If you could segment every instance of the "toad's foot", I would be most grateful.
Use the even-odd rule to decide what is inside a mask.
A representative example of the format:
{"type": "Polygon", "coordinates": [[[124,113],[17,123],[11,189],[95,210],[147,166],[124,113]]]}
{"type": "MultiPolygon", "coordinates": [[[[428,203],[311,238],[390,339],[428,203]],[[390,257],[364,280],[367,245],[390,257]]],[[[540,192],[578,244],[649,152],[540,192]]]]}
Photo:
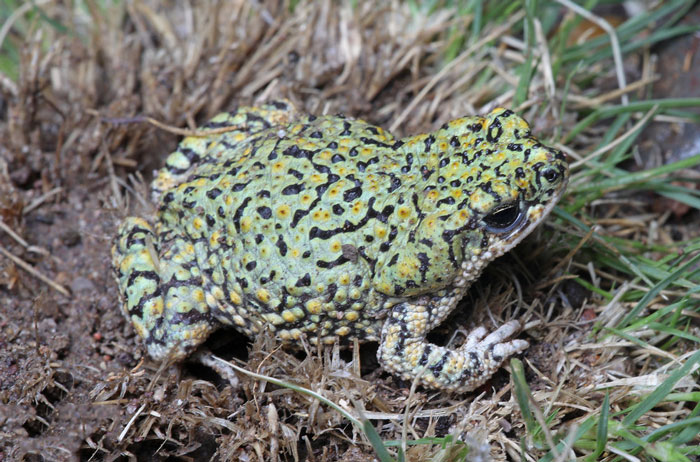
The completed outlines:
{"type": "Polygon", "coordinates": [[[204,293],[201,287],[202,279],[194,276],[192,270],[194,263],[191,245],[179,238],[174,238],[168,243],[169,249],[161,253],[157,237],[150,224],[141,218],[127,217],[120,227],[117,238],[112,248],[113,266],[123,301],[123,309],[138,333],[146,342],[150,356],[158,360],[166,359],[181,360],[206,339],[213,328],[209,317],[204,293]]]}
{"type": "Polygon", "coordinates": [[[458,349],[454,350],[431,344],[425,340],[427,321],[427,311],[420,305],[403,304],[395,307],[384,326],[378,356],[380,362],[385,369],[399,374],[404,380],[413,380],[419,377],[419,383],[425,386],[456,392],[465,392],[473,390],[488,380],[507,358],[528,348],[528,342],[518,339],[505,341],[521,328],[519,321],[510,321],[489,335],[484,327],[478,328],[469,334],[464,345],[458,349]]]}

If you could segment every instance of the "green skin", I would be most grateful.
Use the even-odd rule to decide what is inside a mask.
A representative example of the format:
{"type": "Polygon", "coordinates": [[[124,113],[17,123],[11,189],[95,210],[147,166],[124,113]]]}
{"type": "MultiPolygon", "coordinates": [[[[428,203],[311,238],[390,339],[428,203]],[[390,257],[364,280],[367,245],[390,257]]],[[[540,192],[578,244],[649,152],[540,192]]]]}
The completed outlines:
{"type": "Polygon", "coordinates": [[[499,108],[486,117],[457,118],[435,131],[398,140],[377,126],[339,116],[311,116],[299,114],[285,101],[218,115],[203,128],[227,127],[232,130],[210,136],[186,138],[168,158],[152,185],[153,201],[159,204],[154,226],[136,216],[124,219],[112,250],[113,265],[126,312],[154,359],[182,360],[220,326],[232,326],[250,337],[268,328],[284,342],[297,344],[303,336],[328,343],[340,340],[380,341],[378,356],[383,367],[409,381],[417,378],[424,386],[451,391],[470,391],[486,381],[507,358],[529,346],[522,340],[508,340],[520,327],[517,321],[508,322],[489,335],[484,328],[476,329],[458,351],[428,343],[424,337],[447,316],[488,263],[513,247],[547,216],[565,188],[569,170],[564,155],[532,138],[527,123],[510,111],[499,108]]]}

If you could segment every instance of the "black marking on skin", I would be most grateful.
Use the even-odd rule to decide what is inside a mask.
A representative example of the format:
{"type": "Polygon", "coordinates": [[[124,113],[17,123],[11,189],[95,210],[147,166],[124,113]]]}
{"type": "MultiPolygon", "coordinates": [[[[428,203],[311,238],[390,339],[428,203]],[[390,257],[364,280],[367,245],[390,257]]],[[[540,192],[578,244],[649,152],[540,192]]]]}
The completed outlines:
{"type": "Polygon", "coordinates": [[[362,193],[362,188],[358,186],[358,187],[353,188],[344,192],[343,194],[343,198],[345,202],[351,202],[360,197],[361,197],[362,193]]]}
{"type": "Polygon", "coordinates": [[[258,198],[270,198],[270,191],[266,190],[261,190],[256,194],[258,198]]]}
{"type": "Polygon", "coordinates": [[[441,372],[444,367],[449,355],[448,354],[444,354],[436,364],[430,367],[429,368],[429,369],[432,373],[434,377],[438,377],[441,373],[441,372]]]}
{"type": "Polygon", "coordinates": [[[312,133],[308,136],[311,138],[319,139],[323,137],[323,135],[320,131],[316,131],[312,133]]]}
{"type": "Polygon", "coordinates": [[[360,141],[362,142],[366,145],[373,145],[384,148],[391,148],[391,145],[381,142],[372,138],[362,137],[360,137],[360,141]]]}
{"type": "Polygon", "coordinates": [[[334,150],[338,148],[338,143],[335,141],[331,141],[327,146],[328,149],[334,150]]]}
{"type": "Polygon", "coordinates": [[[316,186],[316,198],[319,200],[332,184],[339,180],[340,180],[340,176],[336,175],[334,172],[325,177],[329,180],[324,183],[316,186]]]}
{"type": "Polygon", "coordinates": [[[380,246],[379,249],[381,252],[385,252],[389,250],[393,241],[396,237],[398,233],[398,228],[397,230],[396,226],[392,225],[391,228],[387,241],[383,242],[380,246]]]}
{"type": "Polygon", "coordinates": [[[210,228],[214,226],[216,223],[215,218],[208,214],[207,213],[205,217],[207,224],[210,228]]]}
{"type": "Polygon", "coordinates": [[[240,220],[243,215],[244,211],[251,199],[250,197],[246,197],[241,204],[236,210],[233,217],[233,220],[236,231],[240,234],[240,220]]]}
{"type": "Polygon", "coordinates": [[[190,201],[183,200],[182,202],[182,206],[185,208],[191,209],[195,207],[197,204],[196,200],[190,201]]]}
{"type": "Polygon", "coordinates": [[[444,204],[449,205],[454,205],[456,201],[455,200],[453,197],[449,196],[448,197],[438,200],[436,204],[438,207],[444,204]]]}
{"type": "Polygon", "coordinates": [[[518,152],[522,152],[524,148],[522,144],[518,143],[510,143],[507,145],[507,149],[511,151],[518,152]]]}
{"type": "Polygon", "coordinates": [[[503,199],[492,189],[492,185],[491,181],[489,181],[479,185],[480,189],[492,196],[496,201],[500,201],[503,199]]]}
{"type": "Polygon", "coordinates": [[[521,167],[517,167],[515,170],[515,175],[516,177],[521,179],[526,177],[526,174],[523,168],[521,167]]]}
{"type": "Polygon", "coordinates": [[[277,248],[278,247],[280,254],[282,257],[286,256],[286,255],[288,248],[287,244],[286,244],[282,235],[278,235],[278,239],[276,243],[277,248]]]}
{"type": "Polygon", "coordinates": [[[225,218],[226,216],[225,211],[223,207],[224,206],[219,206],[217,210],[217,215],[221,218],[225,218]]]}
{"type": "Polygon", "coordinates": [[[303,180],[304,178],[304,174],[295,169],[290,168],[287,173],[293,176],[298,180],[303,180]]]}
{"type": "Polygon", "coordinates": [[[418,364],[420,366],[425,366],[427,363],[430,355],[432,351],[432,345],[428,344],[424,349],[421,357],[418,364]]]}
{"type": "Polygon", "coordinates": [[[303,258],[305,259],[310,257],[311,256],[311,252],[309,250],[305,250],[307,251],[303,252],[302,257],[303,258]]]}
{"type": "Polygon", "coordinates": [[[397,296],[401,296],[405,291],[405,288],[397,284],[395,284],[394,287],[394,292],[397,296]]]}
{"type": "Polygon", "coordinates": [[[344,162],[346,159],[342,155],[335,153],[331,158],[331,162],[334,163],[344,162]]]}
{"type": "Polygon", "coordinates": [[[309,287],[311,284],[311,277],[309,273],[305,273],[305,275],[301,278],[296,281],[295,284],[296,287],[309,287]]]}
{"type": "Polygon", "coordinates": [[[183,193],[187,195],[191,194],[195,189],[195,187],[193,186],[188,186],[184,189],[183,193]]]}
{"type": "Polygon", "coordinates": [[[201,158],[197,152],[190,148],[182,147],[177,150],[189,161],[190,165],[192,165],[198,163],[201,159],[201,158]]]}
{"type": "Polygon", "coordinates": [[[232,192],[239,192],[243,190],[250,182],[249,180],[248,182],[242,183],[237,183],[232,186],[231,189],[232,192]]]}
{"type": "Polygon", "coordinates": [[[379,158],[375,156],[375,157],[371,158],[366,162],[361,162],[363,161],[357,162],[357,164],[358,170],[361,172],[365,172],[367,166],[378,163],[379,162],[379,158]]]}
{"type": "Polygon", "coordinates": [[[433,243],[430,239],[424,238],[417,242],[429,248],[432,248],[433,244],[433,243]]]}
{"type": "MultiPolygon", "coordinates": [[[[351,125],[349,122],[345,121],[343,123],[343,131],[338,135],[341,136],[351,136],[352,134],[351,130],[350,132],[351,125]]],[[[339,113],[337,117],[339,117],[340,119],[341,115],[339,113]]]]}
{"type": "Polygon", "coordinates": [[[349,156],[352,157],[356,157],[360,154],[359,153],[356,147],[353,147],[349,152],[349,156]]]}
{"type": "Polygon", "coordinates": [[[435,142],[436,140],[434,136],[433,135],[429,135],[424,141],[425,147],[425,151],[426,153],[430,152],[432,146],[435,142]]]}
{"type": "Polygon", "coordinates": [[[270,161],[276,160],[278,158],[278,154],[276,150],[272,150],[268,155],[267,159],[270,161]]]}
{"type": "Polygon", "coordinates": [[[457,136],[452,136],[452,138],[450,140],[450,145],[454,148],[458,148],[462,145],[457,137],[457,136]]]}
{"type": "Polygon", "coordinates": [[[378,131],[377,127],[373,126],[367,126],[366,129],[368,131],[372,134],[376,136],[377,135],[379,135],[379,131],[378,131]]]}
{"type": "MultiPolygon", "coordinates": [[[[445,177],[441,176],[439,176],[437,180],[438,185],[439,184],[443,184],[446,180],[445,177]]],[[[447,187],[442,187],[441,190],[445,190],[446,188],[447,187]]]]}
{"type": "Polygon", "coordinates": [[[422,166],[421,169],[422,178],[425,182],[435,171],[434,169],[428,169],[427,166],[422,166]]]}
{"type": "Polygon", "coordinates": [[[125,287],[131,287],[134,283],[137,278],[141,278],[152,281],[156,282],[156,290],[153,294],[149,294],[150,297],[154,297],[156,293],[160,293],[160,276],[156,272],[151,270],[143,271],[137,270],[133,270],[130,274],[125,287]]]}
{"type": "Polygon", "coordinates": [[[388,194],[392,193],[402,185],[402,184],[401,180],[394,174],[392,173],[389,175],[391,179],[391,184],[389,189],[388,190],[388,194]]]}
{"type": "Polygon", "coordinates": [[[450,159],[447,157],[443,157],[439,162],[439,168],[443,168],[447,166],[450,162],[450,159]]]}
{"type": "Polygon", "coordinates": [[[388,267],[394,266],[397,263],[399,255],[398,254],[394,254],[387,264],[387,268],[388,267]]]}
{"type": "MultiPolygon", "coordinates": [[[[343,264],[349,261],[344,255],[340,255],[339,257],[332,261],[317,260],[316,264],[319,268],[330,269],[343,264]]],[[[329,288],[330,291],[330,285],[329,288]]]]}
{"type": "Polygon", "coordinates": [[[282,189],[281,193],[286,196],[291,195],[299,194],[301,192],[305,189],[305,185],[304,183],[301,183],[297,184],[293,184],[289,185],[282,189]]]}
{"type": "Polygon", "coordinates": [[[356,275],[353,281],[353,285],[356,287],[361,287],[363,278],[362,277],[361,275],[356,275]]]}
{"type": "Polygon", "coordinates": [[[417,256],[421,264],[419,268],[421,275],[421,283],[426,283],[426,274],[430,266],[430,259],[427,254],[423,252],[418,252],[417,256]]]}
{"type": "Polygon", "coordinates": [[[342,215],[345,213],[345,209],[339,204],[335,204],[332,206],[332,210],[335,215],[342,215]]]}
{"type": "Polygon", "coordinates": [[[245,265],[245,269],[250,272],[254,270],[256,268],[257,264],[257,262],[255,261],[250,261],[245,265]]]}
{"type": "Polygon", "coordinates": [[[408,173],[411,169],[411,168],[413,161],[413,154],[409,152],[406,156],[406,165],[402,166],[401,168],[401,172],[404,173],[408,173]]]}
{"type": "Polygon", "coordinates": [[[255,237],[255,242],[256,244],[260,244],[264,239],[264,235],[260,233],[257,233],[255,237]]]}
{"type": "Polygon", "coordinates": [[[174,193],[171,191],[170,191],[163,196],[163,202],[167,204],[168,203],[172,202],[174,199],[174,193]]]}
{"type": "Polygon", "coordinates": [[[495,143],[499,140],[503,133],[503,127],[498,117],[488,126],[486,139],[490,143],[495,143]]]}
{"type": "Polygon", "coordinates": [[[375,275],[375,271],[377,260],[370,257],[365,253],[365,248],[364,246],[360,246],[357,250],[359,255],[369,264],[370,268],[370,279],[373,279],[375,275]]]}
{"type": "Polygon", "coordinates": [[[271,217],[272,213],[271,209],[269,207],[265,206],[261,206],[256,209],[257,213],[263,218],[265,219],[269,219],[271,217]]]}

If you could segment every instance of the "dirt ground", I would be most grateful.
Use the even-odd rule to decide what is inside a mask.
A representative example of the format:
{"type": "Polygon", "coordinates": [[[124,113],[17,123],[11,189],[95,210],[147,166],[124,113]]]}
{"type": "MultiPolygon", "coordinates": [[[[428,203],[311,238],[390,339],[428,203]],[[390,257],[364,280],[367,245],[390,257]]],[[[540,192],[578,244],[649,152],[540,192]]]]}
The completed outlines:
{"type": "MultiPolygon", "coordinates": [[[[82,11],[46,6],[50,18],[77,31],[70,35],[53,25],[35,26],[21,50],[21,71],[17,81],[2,77],[0,108],[0,217],[5,226],[0,238],[0,461],[104,460],[373,460],[373,450],[349,423],[331,409],[290,390],[243,377],[237,389],[208,368],[192,363],[162,369],[148,358],[119,307],[108,255],[117,224],[127,214],[148,214],[144,186],[181,137],[143,121],[145,115],[174,126],[193,128],[218,111],[285,96],[309,113],[345,113],[406,134],[433,128],[457,116],[474,112],[498,93],[496,87],[465,95],[457,84],[475,62],[459,61],[433,85],[439,53],[427,46],[449,16],[418,22],[396,4],[377,11],[363,1],[356,10],[327,1],[314,8],[299,6],[293,13],[285,2],[211,2],[194,10],[182,5],[165,8],[151,0],[82,11]],[[429,88],[428,97],[409,107],[422,88],[429,88]]],[[[388,439],[401,437],[401,419],[378,419],[379,414],[400,415],[408,401],[429,402],[434,414],[417,415],[412,428],[440,437],[461,426],[472,441],[489,441],[481,449],[504,460],[501,436],[516,441],[523,430],[509,387],[509,373],[502,369],[488,384],[469,396],[441,396],[422,389],[411,395],[408,385],[376,368],[376,345],[363,345],[360,351],[309,348],[308,354],[280,349],[268,338],[251,341],[232,331],[216,333],[206,347],[253,370],[315,389],[351,410],[360,405],[381,423],[388,439]],[[348,361],[361,357],[361,371],[348,361]]],[[[513,278],[522,280],[524,300],[546,313],[555,294],[540,281],[553,266],[549,258],[556,245],[549,247],[535,236],[488,271],[449,326],[437,329],[433,340],[447,342],[456,325],[470,327],[489,316],[484,307],[510,306],[516,297],[513,278]]],[[[524,357],[543,374],[556,373],[557,342],[586,336],[591,324],[534,339],[524,357]]],[[[570,303],[556,306],[551,322],[581,317],[590,294],[577,285],[566,281],[557,287],[570,303]]],[[[547,136],[546,119],[532,122],[547,136]]],[[[530,372],[531,387],[537,389],[539,376],[530,372]]],[[[592,353],[578,358],[584,363],[595,362],[592,353]]]]}

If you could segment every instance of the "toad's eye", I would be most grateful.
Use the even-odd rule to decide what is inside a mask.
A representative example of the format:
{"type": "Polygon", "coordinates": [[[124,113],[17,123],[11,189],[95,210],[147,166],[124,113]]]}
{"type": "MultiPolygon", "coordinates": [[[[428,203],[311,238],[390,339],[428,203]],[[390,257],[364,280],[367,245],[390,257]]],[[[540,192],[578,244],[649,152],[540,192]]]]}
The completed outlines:
{"type": "Polygon", "coordinates": [[[552,168],[548,168],[543,171],[543,175],[546,180],[550,183],[555,182],[559,175],[559,173],[556,169],[552,168]]]}
{"type": "Polygon", "coordinates": [[[520,204],[516,202],[516,203],[507,204],[486,215],[482,220],[487,224],[486,229],[491,232],[496,233],[505,233],[514,229],[520,225],[526,216],[525,210],[521,210],[520,204]]]}

